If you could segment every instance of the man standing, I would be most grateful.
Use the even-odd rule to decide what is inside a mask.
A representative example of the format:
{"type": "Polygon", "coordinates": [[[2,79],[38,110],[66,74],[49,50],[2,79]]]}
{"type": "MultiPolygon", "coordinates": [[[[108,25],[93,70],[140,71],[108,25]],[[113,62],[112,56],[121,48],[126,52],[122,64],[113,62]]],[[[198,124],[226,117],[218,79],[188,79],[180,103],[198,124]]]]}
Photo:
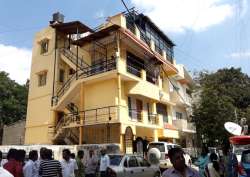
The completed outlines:
{"type": "Polygon", "coordinates": [[[65,177],[75,177],[75,170],[79,169],[78,168],[76,164],[70,157],[71,152],[70,151],[69,149],[64,149],[63,152],[63,160],[61,161],[62,171],[62,176],[65,177]]]}
{"type": "Polygon", "coordinates": [[[20,159],[18,155],[18,151],[15,149],[10,149],[8,152],[7,156],[8,162],[4,164],[4,168],[8,171],[15,177],[23,177],[23,175],[22,164],[16,160],[19,159],[20,159]]]}
{"type": "Polygon", "coordinates": [[[85,171],[86,177],[95,177],[96,174],[97,162],[98,164],[97,160],[94,155],[94,151],[93,150],[89,150],[89,156],[87,160],[86,161],[86,167],[85,171]]]}
{"type": "Polygon", "coordinates": [[[236,155],[230,151],[230,144],[231,143],[227,142],[225,144],[224,142],[223,151],[223,155],[224,153],[223,159],[225,171],[223,172],[225,173],[224,176],[229,177],[238,177],[237,169],[238,167],[238,161],[236,155]]]}
{"type": "Polygon", "coordinates": [[[35,150],[33,150],[29,152],[29,160],[25,165],[23,168],[24,177],[38,177],[39,175],[39,169],[37,165],[37,162],[36,162],[38,159],[38,152],[35,150]]]}
{"type": "Polygon", "coordinates": [[[200,177],[198,171],[195,170],[190,167],[186,166],[185,162],[184,153],[182,149],[178,147],[177,148],[173,148],[169,150],[168,155],[173,166],[173,167],[168,169],[163,173],[162,177],[200,177]]]}
{"type": "Polygon", "coordinates": [[[44,149],[43,152],[43,159],[40,161],[39,174],[42,177],[62,177],[62,170],[60,162],[56,160],[53,160],[52,155],[52,151],[49,149],[44,149]]]}
{"type": "Polygon", "coordinates": [[[78,168],[79,169],[75,170],[75,177],[84,177],[85,169],[84,165],[82,161],[84,156],[84,152],[83,150],[79,150],[77,154],[76,161],[76,163],[78,168]]]}
{"type": "Polygon", "coordinates": [[[106,174],[107,168],[110,164],[110,160],[108,154],[107,156],[106,151],[107,150],[103,149],[101,151],[100,167],[100,173],[101,177],[107,177],[107,172],[106,174]]]}

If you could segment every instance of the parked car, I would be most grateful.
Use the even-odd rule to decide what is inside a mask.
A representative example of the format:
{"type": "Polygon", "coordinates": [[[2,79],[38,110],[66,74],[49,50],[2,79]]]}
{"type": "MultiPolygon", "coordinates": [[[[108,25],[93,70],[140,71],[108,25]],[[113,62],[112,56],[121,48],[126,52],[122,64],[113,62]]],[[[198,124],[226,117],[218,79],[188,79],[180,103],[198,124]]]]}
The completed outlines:
{"type": "Polygon", "coordinates": [[[116,155],[109,155],[110,159],[110,165],[107,170],[107,176],[112,177],[160,177],[161,175],[159,167],[157,165],[149,164],[149,162],[147,160],[140,156],[136,155],[126,155],[128,154],[123,155],[119,155],[115,154],[116,155]]]}
{"type": "MultiPolygon", "coordinates": [[[[150,150],[152,148],[156,148],[160,151],[161,155],[160,160],[160,167],[162,170],[165,169],[172,167],[172,165],[168,156],[168,151],[172,148],[177,147],[181,147],[181,146],[176,144],[165,142],[150,142],[148,146],[148,150],[150,150]]],[[[190,166],[192,165],[192,161],[190,156],[188,156],[190,155],[184,152],[185,163],[190,166]]]]}

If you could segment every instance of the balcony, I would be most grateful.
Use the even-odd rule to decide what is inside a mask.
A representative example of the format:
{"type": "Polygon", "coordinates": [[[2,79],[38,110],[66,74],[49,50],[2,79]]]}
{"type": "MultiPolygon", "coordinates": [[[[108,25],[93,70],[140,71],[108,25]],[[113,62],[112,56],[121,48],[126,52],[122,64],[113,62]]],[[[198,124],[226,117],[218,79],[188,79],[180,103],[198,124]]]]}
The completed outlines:
{"type": "Polygon", "coordinates": [[[132,109],[127,110],[129,111],[129,116],[130,120],[138,122],[142,122],[143,118],[142,110],[132,109]]]}
{"type": "Polygon", "coordinates": [[[183,105],[190,106],[192,105],[192,99],[189,95],[185,94],[186,95],[182,94],[179,90],[179,94],[178,95],[177,91],[173,90],[175,91],[170,92],[170,97],[171,101],[179,105],[183,105]]]}
{"type": "Polygon", "coordinates": [[[180,119],[176,120],[173,120],[173,124],[178,128],[178,130],[189,133],[196,133],[196,129],[194,123],[191,123],[189,122],[185,119],[180,119]]]}
{"type": "Polygon", "coordinates": [[[58,90],[56,94],[57,95],[53,97],[53,105],[56,105],[61,97],[68,91],[76,80],[90,77],[96,75],[101,74],[106,72],[111,71],[116,69],[116,60],[115,58],[111,58],[113,59],[104,60],[90,66],[79,69],[75,74],[71,75],[68,79],[58,90]]]}
{"type": "Polygon", "coordinates": [[[104,107],[93,109],[92,109],[81,111],[78,113],[71,113],[64,116],[63,120],[59,122],[57,126],[64,125],[62,126],[66,128],[68,127],[72,127],[83,126],[100,124],[113,123],[117,123],[119,120],[118,115],[118,111],[119,107],[117,106],[106,106],[108,107],[104,107]]]}
{"type": "Polygon", "coordinates": [[[141,69],[138,68],[130,64],[127,64],[127,72],[134,75],[138,77],[141,77],[141,69]]]}

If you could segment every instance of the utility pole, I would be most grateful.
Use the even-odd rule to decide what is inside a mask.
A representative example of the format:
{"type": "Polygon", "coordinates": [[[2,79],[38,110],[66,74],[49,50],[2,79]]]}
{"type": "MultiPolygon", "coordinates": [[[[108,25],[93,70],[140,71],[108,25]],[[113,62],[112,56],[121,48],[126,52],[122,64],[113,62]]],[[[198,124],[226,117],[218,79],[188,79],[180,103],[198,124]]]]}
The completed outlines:
{"type": "Polygon", "coordinates": [[[238,120],[237,112],[235,108],[234,112],[235,114],[235,119],[236,123],[239,123],[238,120]]]}

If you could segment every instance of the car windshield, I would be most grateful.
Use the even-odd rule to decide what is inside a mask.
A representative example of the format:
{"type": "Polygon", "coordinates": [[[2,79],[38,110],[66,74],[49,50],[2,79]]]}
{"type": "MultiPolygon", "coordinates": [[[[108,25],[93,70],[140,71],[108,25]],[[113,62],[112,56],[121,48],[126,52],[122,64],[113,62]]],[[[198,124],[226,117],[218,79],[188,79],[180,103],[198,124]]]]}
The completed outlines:
{"type": "Polygon", "coordinates": [[[119,166],[121,162],[123,156],[121,155],[109,155],[110,159],[110,165],[117,166],[119,166]]]}
{"type": "Polygon", "coordinates": [[[153,143],[149,144],[149,145],[148,149],[155,148],[156,148],[161,152],[165,152],[165,148],[163,143],[153,143]]]}

